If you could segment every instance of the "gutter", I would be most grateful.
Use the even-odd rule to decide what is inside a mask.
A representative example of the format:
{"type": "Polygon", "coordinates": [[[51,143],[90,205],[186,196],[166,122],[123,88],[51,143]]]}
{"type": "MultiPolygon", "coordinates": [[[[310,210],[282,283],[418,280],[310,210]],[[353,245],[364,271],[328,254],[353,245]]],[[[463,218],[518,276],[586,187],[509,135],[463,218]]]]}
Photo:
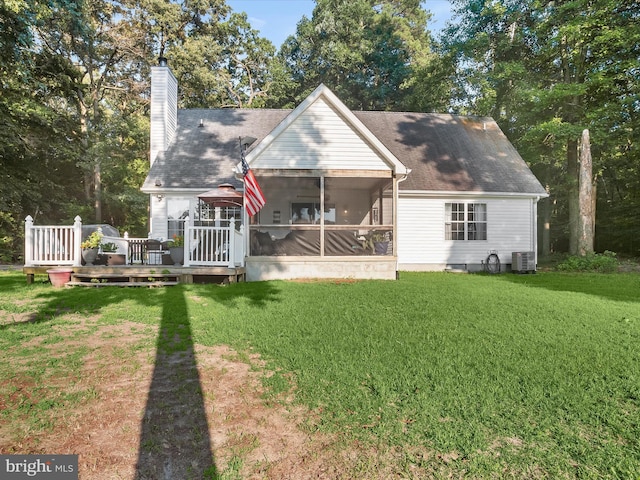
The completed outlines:
{"type": "MultiPolygon", "coordinates": [[[[549,197],[549,194],[533,193],[507,192],[495,192],[473,191],[451,191],[429,190],[404,190],[399,191],[399,195],[405,196],[424,197],[498,197],[502,198],[506,197],[523,198],[532,198],[538,201],[543,198],[549,197]]],[[[399,182],[406,179],[406,177],[399,181],[399,182]]]]}

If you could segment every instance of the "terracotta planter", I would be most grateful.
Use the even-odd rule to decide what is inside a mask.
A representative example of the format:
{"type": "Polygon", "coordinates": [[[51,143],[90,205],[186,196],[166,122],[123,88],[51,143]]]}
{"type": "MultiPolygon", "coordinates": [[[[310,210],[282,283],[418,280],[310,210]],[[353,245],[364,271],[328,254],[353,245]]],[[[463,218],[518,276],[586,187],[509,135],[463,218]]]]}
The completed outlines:
{"type": "Polygon", "coordinates": [[[71,279],[71,275],[73,271],[70,269],[52,269],[46,271],[53,287],[64,287],[66,283],[68,283],[71,279]]]}

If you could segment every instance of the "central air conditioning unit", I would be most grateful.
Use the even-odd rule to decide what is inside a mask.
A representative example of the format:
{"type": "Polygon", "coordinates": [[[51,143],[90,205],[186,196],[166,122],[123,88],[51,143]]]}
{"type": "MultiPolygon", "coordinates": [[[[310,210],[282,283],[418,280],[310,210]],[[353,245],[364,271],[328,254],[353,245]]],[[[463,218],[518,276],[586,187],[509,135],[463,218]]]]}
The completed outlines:
{"type": "Polygon", "coordinates": [[[536,272],[536,265],[535,252],[512,252],[512,272],[519,273],[536,272]]]}

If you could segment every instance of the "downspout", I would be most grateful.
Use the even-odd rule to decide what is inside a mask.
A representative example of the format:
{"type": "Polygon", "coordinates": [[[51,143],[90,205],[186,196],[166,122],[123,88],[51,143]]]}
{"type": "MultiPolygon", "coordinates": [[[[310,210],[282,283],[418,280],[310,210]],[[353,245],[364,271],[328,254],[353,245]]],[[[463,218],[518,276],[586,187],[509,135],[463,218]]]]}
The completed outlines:
{"type": "Polygon", "coordinates": [[[531,220],[532,232],[532,251],[534,252],[535,264],[537,267],[538,257],[538,248],[537,225],[537,206],[539,201],[541,197],[537,196],[532,199],[532,216],[531,220]]]}
{"type": "MultiPolygon", "coordinates": [[[[393,210],[394,227],[393,232],[393,254],[397,259],[398,253],[398,214],[399,192],[399,184],[407,179],[410,173],[411,173],[411,169],[407,169],[406,173],[404,174],[402,178],[398,179],[395,177],[393,210]]],[[[397,262],[396,265],[396,276],[398,276],[397,269],[397,262]]]]}

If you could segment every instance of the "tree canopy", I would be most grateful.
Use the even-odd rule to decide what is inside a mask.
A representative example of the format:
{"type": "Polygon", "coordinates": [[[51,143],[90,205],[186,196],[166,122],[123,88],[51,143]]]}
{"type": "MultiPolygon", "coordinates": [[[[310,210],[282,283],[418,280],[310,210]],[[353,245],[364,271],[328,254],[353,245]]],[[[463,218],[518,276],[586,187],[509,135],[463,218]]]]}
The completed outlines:
{"type": "Polygon", "coordinates": [[[429,16],[417,0],[318,0],[311,19],[304,18],[299,22],[296,33],[287,39],[279,54],[295,87],[283,103],[294,104],[300,101],[321,83],[327,84],[351,109],[368,110],[399,110],[407,108],[408,96],[417,80],[414,75],[417,70],[426,66],[432,57],[427,23],[429,16]]]}

